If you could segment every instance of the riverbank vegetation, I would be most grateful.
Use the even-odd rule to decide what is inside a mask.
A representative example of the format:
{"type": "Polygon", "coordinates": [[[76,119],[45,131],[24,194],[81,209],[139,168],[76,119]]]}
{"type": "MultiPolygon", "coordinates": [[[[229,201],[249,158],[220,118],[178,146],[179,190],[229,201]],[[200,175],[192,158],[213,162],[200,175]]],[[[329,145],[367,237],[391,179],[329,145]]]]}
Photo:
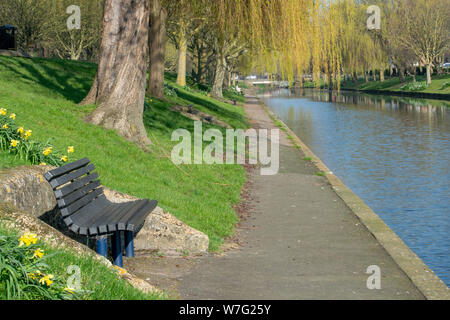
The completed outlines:
{"type": "Polygon", "coordinates": [[[313,68],[308,77],[301,76],[298,80],[300,86],[338,89],[342,87],[367,90],[420,91],[432,93],[447,93],[444,85],[448,78],[449,68],[444,63],[450,59],[450,9],[445,0],[401,0],[396,2],[372,1],[371,17],[366,12],[369,4],[352,1],[333,1],[327,9],[322,11],[318,24],[330,32],[318,33],[319,42],[328,44],[316,53],[323,61],[324,67],[313,68]],[[375,14],[378,7],[380,15],[375,14]]]}
{"type": "Polygon", "coordinates": [[[415,82],[413,77],[406,77],[404,82],[397,77],[387,78],[383,81],[373,81],[367,82],[363,79],[359,79],[356,83],[353,81],[347,81],[342,83],[342,88],[346,89],[369,90],[403,91],[408,92],[418,92],[440,94],[450,94],[450,75],[440,75],[436,76],[431,84],[427,85],[425,75],[421,76],[416,76],[415,82]]]}
{"type": "MultiPolygon", "coordinates": [[[[340,87],[343,89],[359,90],[364,91],[377,90],[375,91],[381,90],[389,92],[415,92],[422,93],[445,94],[450,94],[450,75],[443,74],[435,76],[431,84],[426,84],[426,75],[417,75],[416,77],[408,76],[403,80],[393,75],[392,77],[386,76],[383,81],[375,80],[366,81],[366,78],[357,77],[357,80],[349,79],[345,80],[342,78],[340,87]]],[[[312,81],[304,82],[302,88],[315,88],[326,89],[330,86],[324,81],[322,80],[317,84],[312,81]]]]}

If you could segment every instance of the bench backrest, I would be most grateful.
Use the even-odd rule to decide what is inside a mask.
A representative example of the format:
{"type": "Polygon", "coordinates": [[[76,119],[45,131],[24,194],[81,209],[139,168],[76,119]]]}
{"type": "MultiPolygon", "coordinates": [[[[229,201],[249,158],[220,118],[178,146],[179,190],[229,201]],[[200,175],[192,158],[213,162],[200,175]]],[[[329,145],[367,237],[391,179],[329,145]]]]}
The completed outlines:
{"type": "Polygon", "coordinates": [[[98,178],[98,173],[93,171],[95,167],[88,158],[84,158],[50,171],[44,174],[44,178],[49,182],[52,188],[59,208],[63,217],[67,217],[82,209],[87,205],[94,201],[98,201],[102,203],[106,202],[106,197],[104,196],[100,181],[98,178]]]}

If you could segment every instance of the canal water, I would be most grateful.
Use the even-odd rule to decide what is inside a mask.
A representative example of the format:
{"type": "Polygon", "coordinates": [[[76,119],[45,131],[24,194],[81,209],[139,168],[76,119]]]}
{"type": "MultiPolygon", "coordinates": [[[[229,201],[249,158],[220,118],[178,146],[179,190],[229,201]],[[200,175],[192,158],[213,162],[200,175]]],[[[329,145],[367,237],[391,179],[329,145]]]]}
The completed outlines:
{"type": "Polygon", "coordinates": [[[287,124],[314,153],[350,188],[374,210],[431,269],[448,285],[450,284],[450,101],[439,101],[363,94],[352,92],[330,93],[326,91],[310,89],[301,89],[295,90],[281,89],[260,95],[276,115],[287,124]]]}

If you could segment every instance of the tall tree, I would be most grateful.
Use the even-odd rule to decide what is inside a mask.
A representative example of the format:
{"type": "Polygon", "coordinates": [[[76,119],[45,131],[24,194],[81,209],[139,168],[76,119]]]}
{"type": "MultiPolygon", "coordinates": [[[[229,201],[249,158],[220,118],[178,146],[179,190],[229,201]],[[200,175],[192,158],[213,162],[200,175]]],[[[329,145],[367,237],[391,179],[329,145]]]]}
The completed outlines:
{"type": "Polygon", "coordinates": [[[202,28],[203,22],[207,20],[206,12],[209,10],[207,0],[165,0],[165,6],[168,12],[168,35],[177,48],[178,52],[177,79],[176,83],[181,86],[186,86],[186,67],[188,48],[189,43],[192,37],[202,28]]]}
{"type": "Polygon", "coordinates": [[[165,68],[164,64],[165,58],[167,32],[166,27],[167,13],[166,9],[161,6],[160,0],[150,0],[150,18],[149,41],[149,62],[150,60],[149,72],[148,93],[152,96],[160,99],[164,98],[164,72],[165,68]]]}
{"type": "Polygon", "coordinates": [[[143,109],[145,96],[149,17],[149,2],[145,0],[105,0],[100,58],[96,77],[89,93],[82,103],[87,104],[97,103],[98,107],[86,118],[89,122],[114,130],[127,139],[145,147],[150,142],[143,123],[143,109]]]}
{"type": "Polygon", "coordinates": [[[399,0],[396,9],[396,19],[391,19],[389,27],[392,28],[392,35],[396,45],[409,50],[414,53],[417,59],[426,66],[427,84],[433,82],[431,77],[433,64],[450,46],[450,7],[447,0],[399,0]]]}
{"type": "Polygon", "coordinates": [[[211,96],[218,98],[223,98],[223,93],[224,81],[227,81],[226,88],[228,85],[227,73],[229,66],[230,60],[236,59],[242,54],[246,51],[245,44],[239,43],[237,38],[224,38],[220,39],[216,38],[215,41],[214,48],[216,60],[215,63],[215,70],[212,90],[211,91],[211,96]]]}
{"type": "Polygon", "coordinates": [[[88,48],[98,47],[100,43],[103,0],[78,0],[76,4],[80,6],[81,14],[81,28],[70,30],[67,27],[67,17],[66,10],[70,5],[74,3],[73,0],[46,0],[52,3],[50,11],[52,19],[48,22],[49,26],[48,35],[46,41],[50,48],[59,58],[63,59],[68,58],[77,61],[88,48]]]}

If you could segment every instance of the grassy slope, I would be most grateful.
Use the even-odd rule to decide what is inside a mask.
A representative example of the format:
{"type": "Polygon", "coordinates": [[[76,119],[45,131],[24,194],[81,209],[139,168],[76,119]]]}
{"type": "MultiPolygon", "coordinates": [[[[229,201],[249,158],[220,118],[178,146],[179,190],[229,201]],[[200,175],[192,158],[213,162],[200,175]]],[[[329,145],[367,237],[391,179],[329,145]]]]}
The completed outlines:
{"type": "MultiPolygon", "coordinates": [[[[75,265],[79,267],[81,271],[81,284],[82,290],[92,291],[88,298],[94,300],[152,300],[165,298],[164,295],[150,294],[146,294],[138,290],[132,286],[126,281],[118,277],[115,271],[110,269],[97,260],[87,255],[83,256],[69,250],[56,250],[47,244],[39,241],[39,248],[43,249],[46,255],[56,254],[44,261],[49,265],[51,273],[64,279],[68,279],[67,268],[71,265],[75,265]]],[[[7,229],[0,223],[0,236],[8,236],[19,237],[19,233],[15,230],[7,229]]],[[[0,300],[6,299],[4,287],[2,291],[0,282],[0,300]]]]}
{"type": "MultiPolygon", "coordinates": [[[[177,167],[170,160],[171,149],[177,142],[170,142],[172,130],[183,128],[193,131],[193,122],[181,115],[170,111],[169,106],[175,104],[192,104],[200,110],[211,114],[235,127],[246,128],[248,124],[243,109],[238,107],[215,100],[199,92],[178,88],[178,97],[169,97],[167,102],[154,100],[145,107],[144,120],[149,136],[154,141],[154,146],[150,152],[144,152],[133,144],[126,141],[113,132],[84,122],[83,117],[93,110],[95,106],[81,107],[77,105],[88,92],[96,71],[95,64],[72,61],[0,57],[0,106],[17,114],[16,122],[33,131],[33,139],[45,141],[50,137],[55,146],[63,150],[70,145],[75,146],[75,152],[70,161],[87,156],[96,166],[103,184],[108,187],[143,198],[157,199],[162,207],[186,223],[206,233],[210,238],[210,250],[217,250],[224,237],[231,235],[237,218],[232,206],[240,201],[240,191],[245,181],[245,171],[240,165],[186,165],[177,167]]],[[[9,155],[2,154],[0,158],[0,162],[3,167],[13,166],[15,162],[9,155]]],[[[170,85],[176,86],[170,76],[167,81],[170,85]]],[[[211,127],[204,124],[204,129],[211,127]]],[[[16,164],[22,164],[19,160],[16,164]]]]}
{"type": "MultiPolygon", "coordinates": [[[[412,77],[407,77],[405,82],[402,83],[398,77],[391,78],[387,78],[384,82],[376,81],[371,81],[367,83],[363,80],[359,80],[357,84],[352,81],[347,81],[342,84],[342,88],[346,88],[362,90],[379,90],[398,91],[402,91],[400,88],[405,84],[413,81],[412,77]]],[[[450,82],[450,75],[444,75],[440,76],[433,76],[431,85],[430,85],[424,90],[419,92],[441,94],[450,94],[450,87],[443,89],[441,88],[445,82],[450,82]]],[[[418,81],[424,81],[426,80],[425,76],[417,76],[416,79],[418,81]]]]}

